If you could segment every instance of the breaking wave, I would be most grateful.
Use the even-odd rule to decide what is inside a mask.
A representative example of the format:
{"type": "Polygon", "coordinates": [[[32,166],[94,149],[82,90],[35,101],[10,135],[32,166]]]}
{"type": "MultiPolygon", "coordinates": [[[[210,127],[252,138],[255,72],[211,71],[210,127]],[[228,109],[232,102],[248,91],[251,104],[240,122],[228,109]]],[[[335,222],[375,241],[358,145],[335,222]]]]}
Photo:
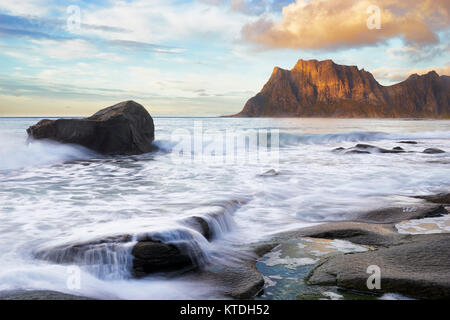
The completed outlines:
{"type": "Polygon", "coordinates": [[[280,146],[293,146],[303,144],[327,144],[345,142],[375,141],[384,140],[412,140],[435,139],[450,139],[450,131],[435,131],[431,132],[409,133],[399,133],[367,132],[354,132],[344,133],[322,134],[304,134],[280,133],[280,146]]]}
{"type": "Polygon", "coordinates": [[[82,146],[63,144],[51,141],[33,141],[32,143],[28,143],[25,139],[19,139],[16,137],[7,135],[0,137],[0,170],[13,170],[26,167],[30,167],[60,163],[68,161],[87,159],[100,156],[98,154],[82,146]]]}

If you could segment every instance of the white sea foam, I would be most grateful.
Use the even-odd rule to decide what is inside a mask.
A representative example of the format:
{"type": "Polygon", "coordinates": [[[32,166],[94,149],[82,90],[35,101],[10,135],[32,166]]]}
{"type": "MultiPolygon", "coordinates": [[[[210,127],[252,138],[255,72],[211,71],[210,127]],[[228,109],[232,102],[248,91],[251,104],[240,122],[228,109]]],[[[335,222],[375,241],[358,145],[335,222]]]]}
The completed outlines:
{"type": "Polygon", "coordinates": [[[0,135],[0,170],[7,170],[18,169],[26,167],[33,167],[51,164],[62,163],[62,162],[99,157],[96,153],[80,146],[62,144],[50,141],[34,141],[31,143],[27,141],[25,137],[21,136],[5,135],[0,135]]]}

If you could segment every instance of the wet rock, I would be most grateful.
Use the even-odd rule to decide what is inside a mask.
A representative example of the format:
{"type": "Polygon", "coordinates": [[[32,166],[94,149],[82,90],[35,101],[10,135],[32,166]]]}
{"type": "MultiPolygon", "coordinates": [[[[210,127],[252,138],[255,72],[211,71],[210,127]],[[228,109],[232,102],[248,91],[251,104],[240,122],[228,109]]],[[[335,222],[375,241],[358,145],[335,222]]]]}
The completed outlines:
{"type": "Polygon", "coordinates": [[[425,200],[429,202],[441,204],[450,204],[450,193],[440,193],[440,194],[425,196],[416,196],[416,198],[424,199],[425,200]]]}
{"type": "Polygon", "coordinates": [[[258,271],[255,266],[255,261],[245,261],[236,266],[213,266],[203,271],[199,276],[203,280],[210,281],[214,286],[218,287],[222,294],[237,299],[249,299],[260,293],[264,286],[264,278],[258,271]]]}
{"type": "Polygon", "coordinates": [[[172,244],[168,244],[151,240],[144,241],[140,241],[133,247],[132,252],[134,257],[133,262],[133,274],[138,277],[142,277],[155,272],[172,271],[185,270],[194,268],[194,263],[188,254],[180,250],[179,248],[172,244]]]}
{"type": "Polygon", "coordinates": [[[403,294],[407,296],[428,299],[450,299],[450,263],[450,234],[434,234],[432,235],[422,235],[410,236],[410,241],[389,247],[367,252],[347,254],[329,257],[324,259],[312,270],[307,279],[309,284],[324,285],[333,285],[353,290],[383,293],[391,292],[403,294]],[[367,273],[367,268],[373,265],[379,266],[381,273],[381,289],[368,290],[367,285],[367,280],[370,274],[367,273]]]}
{"type": "Polygon", "coordinates": [[[39,259],[62,264],[81,262],[84,264],[97,264],[110,253],[116,252],[120,248],[126,243],[131,241],[132,239],[131,235],[121,235],[117,236],[113,236],[95,240],[70,244],[49,248],[39,250],[34,253],[35,257],[39,259]]]}
{"type": "Polygon", "coordinates": [[[370,154],[370,152],[368,151],[355,150],[351,150],[344,153],[347,154],[370,154]]]}
{"type": "Polygon", "coordinates": [[[214,234],[210,227],[206,218],[198,216],[192,216],[192,217],[185,218],[183,222],[188,226],[195,230],[204,236],[207,240],[211,240],[212,239],[214,234]]]}
{"type": "Polygon", "coordinates": [[[423,153],[428,154],[439,154],[444,153],[446,152],[442,150],[437,148],[428,148],[424,150],[423,153]]]}
{"type": "Polygon", "coordinates": [[[406,152],[402,149],[403,150],[394,150],[396,149],[390,150],[378,147],[372,145],[364,144],[358,144],[353,148],[359,149],[368,150],[380,153],[401,153],[406,152]]]}
{"type": "Polygon", "coordinates": [[[333,222],[302,229],[299,230],[278,235],[273,241],[284,242],[288,239],[292,239],[304,237],[327,239],[331,240],[336,239],[346,240],[356,244],[372,246],[386,246],[391,245],[394,243],[401,243],[406,236],[398,234],[392,225],[380,225],[355,222],[333,222]]]}
{"type": "Polygon", "coordinates": [[[124,256],[129,253],[130,248],[133,257],[132,264],[132,274],[137,277],[145,276],[151,273],[161,272],[182,271],[195,268],[195,262],[192,257],[197,253],[191,252],[192,248],[183,247],[180,240],[180,246],[163,242],[158,239],[153,239],[148,236],[143,236],[131,249],[132,241],[132,236],[128,235],[121,235],[85,242],[44,249],[35,252],[35,258],[62,264],[75,263],[82,265],[102,265],[110,263],[117,260],[117,253],[122,252],[124,256]]]}
{"type": "Polygon", "coordinates": [[[74,119],[42,120],[27,129],[28,136],[32,139],[48,139],[64,143],[77,144],[93,150],[102,154],[122,154],[126,155],[147,153],[155,149],[152,145],[154,138],[154,128],[153,119],[143,106],[133,101],[125,101],[115,105],[101,110],[90,117],[81,119],[74,119]]]}
{"type": "Polygon", "coordinates": [[[86,297],[63,293],[54,291],[44,290],[16,290],[12,291],[6,291],[0,292],[0,300],[93,300],[93,299],[86,297]]]}
{"type": "Polygon", "coordinates": [[[397,223],[405,220],[418,219],[428,218],[433,217],[440,217],[449,213],[443,206],[427,205],[423,206],[399,207],[376,209],[378,210],[373,210],[359,214],[355,220],[364,222],[386,224],[397,223]]]}
{"type": "Polygon", "coordinates": [[[394,154],[398,153],[402,153],[406,152],[403,148],[399,147],[396,147],[391,150],[386,149],[378,147],[373,145],[365,144],[358,144],[354,146],[354,147],[346,149],[341,147],[335,149],[331,151],[336,152],[341,152],[347,150],[344,154],[361,154],[382,153],[387,154],[391,153],[394,154]]]}
{"type": "Polygon", "coordinates": [[[280,173],[278,171],[274,169],[269,169],[271,170],[268,170],[258,175],[263,177],[268,176],[276,176],[280,173]]]}
{"type": "Polygon", "coordinates": [[[400,141],[397,143],[406,144],[418,144],[418,142],[414,141],[400,141]]]}

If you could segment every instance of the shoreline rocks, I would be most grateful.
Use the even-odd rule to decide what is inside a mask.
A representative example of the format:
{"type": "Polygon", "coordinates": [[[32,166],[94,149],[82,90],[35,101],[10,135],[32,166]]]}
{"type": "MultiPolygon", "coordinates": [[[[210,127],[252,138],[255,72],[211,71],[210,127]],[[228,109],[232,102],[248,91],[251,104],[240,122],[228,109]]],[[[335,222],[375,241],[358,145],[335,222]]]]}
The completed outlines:
{"type": "Polygon", "coordinates": [[[63,293],[55,291],[47,290],[10,290],[6,291],[0,291],[0,300],[94,300],[94,299],[87,297],[70,294],[63,293]]]}
{"type": "Polygon", "coordinates": [[[423,199],[427,201],[432,203],[443,204],[449,204],[450,206],[450,193],[438,193],[440,194],[425,196],[416,196],[416,198],[423,199]]]}
{"type": "Polygon", "coordinates": [[[51,120],[45,119],[30,127],[27,130],[28,135],[31,140],[47,139],[56,141],[62,143],[75,144],[80,145],[95,151],[101,154],[112,155],[131,155],[152,152],[156,148],[151,144],[154,140],[154,126],[153,119],[145,108],[141,105],[133,101],[125,101],[101,110],[88,118],[76,119],[63,119],[51,120]]]}
{"type": "MultiPolygon", "coordinates": [[[[122,247],[132,242],[134,247],[129,247],[133,258],[132,275],[138,278],[154,273],[167,273],[171,276],[193,271],[189,276],[198,281],[206,281],[217,287],[217,291],[229,297],[239,299],[250,299],[264,289],[264,277],[256,268],[257,259],[274,250],[278,245],[295,239],[310,238],[335,240],[339,239],[370,247],[370,251],[335,255],[321,259],[305,279],[309,285],[328,285],[337,286],[344,289],[370,293],[400,293],[410,297],[429,298],[450,297],[450,284],[447,276],[450,272],[450,234],[415,235],[399,233],[395,226],[399,221],[436,217],[448,214],[447,208],[441,206],[450,200],[448,192],[435,195],[413,197],[427,200],[428,203],[416,204],[413,211],[400,208],[390,208],[374,210],[359,214],[355,221],[331,222],[310,227],[278,234],[269,241],[242,247],[242,260],[236,266],[228,266],[213,260],[199,265],[192,256],[196,254],[196,247],[166,243],[166,234],[150,234],[134,237],[128,235],[114,236],[103,239],[51,249],[36,254],[37,257],[62,263],[69,263],[78,257],[84,257],[89,250],[93,250],[98,256],[103,248],[122,247]],[[367,290],[367,265],[379,265],[382,270],[382,289],[378,292],[367,290]]],[[[192,230],[179,229],[179,239],[189,240],[183,232],[187,232],[196,237],[205,237],[212,236],[210,226],[205,216],[193,216],[180,221],[187,225],[191,225],[192,230]]],[[[168,232],[173,238],[174,232],[168,232]]]]}
{"type": "Polygon", "coordinates": [[[337,239],[349,241],[357,245],[370,246],[370,251],[334,255],[323,258],[315,265],[304,279],[309,286],[331,286],[351,292],[358,292],[362,294],[377,295],[384,293],[397,293],[410,297],[422,299],[437,299],[450,298],[450,263],[450,233],[426,234],[411,234],[399,233],[396,227],[396,223],[403,221],[440,217],[449,213],[446,207],[432,204],[447,204],[450,200],[448,192],[435,195],[413,197],[427,200],[428,203],[416,205],[413,209],[404,211],[403,208],[390,208],[370,211],[359,215],[357,219],[366,222],[330,222],[302,229],[282,233],[275,236],[269,241],[255,246],[255,251],[263,255],[279,245],[291,241],[297,241],[304,238],[315,238],[329,241],[337,239]],[[381,290],[376,290],[367,289],[367,280],[370,275],[366,269],[373,264],[381,268],[381,290]]]}
{"type": "Polygon", "coordinates": [[[421,235],[411,236],[409,242],[371,251],[333,256],[322,260],[311,272],[307,278],[308,284],[321,285],[334,285],[348,289],[370,292],[385,293],[395,292],[409,296],[424,299],[450,299],[450,234],[435,234],[431,235],[421,235]],[[380,268],[381,285],[380,289],[369,290],[367,286],[368,275],[367,270],[369,266],[376,266],[380,268]]]}

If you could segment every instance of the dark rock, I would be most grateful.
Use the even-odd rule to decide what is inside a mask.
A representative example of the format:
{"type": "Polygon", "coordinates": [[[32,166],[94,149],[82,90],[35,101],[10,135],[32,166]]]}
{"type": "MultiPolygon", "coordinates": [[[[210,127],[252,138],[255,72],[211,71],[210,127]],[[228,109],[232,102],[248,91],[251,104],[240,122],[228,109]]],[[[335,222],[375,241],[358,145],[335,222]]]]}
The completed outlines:
{"type": "Polygon", "coordinates": [[[347,154],[370,154],[370,152],[368,151],[355,150],[351,150],[344,153],[347,154]]]}
{"type": "Polygon", "coordinates": [[[377,147],[372,145],[364,144],[359,144],[355,145],[355,148],[362,149],[377,149],[377,147]]]}
{"type": "Polygon", "coordinates": [[[193,216],[187,218],[183,221],[186,225],[192,228],[204,236],[207,240],[211,240],[213,237],[213,232],[210,227],[206,219],[206,218],[198,216],[193,216]]]}
{"type": "Polygon", "coordinates": [[[332,150],[333,152],[337,152],[345,150],[347,150],[343,147],[340,147],[336,148],[332,150]]]}
{"type": "Polygon", "coordinates": [[[394,147],[392,150],[400,151],[404,151],[405,150],[401,147],[397,146],[398,147],[394,147]]]}
{"type": "MultiPolygon", "coordinates": [[[[182,271],[186,269],[193,268],[195,264],[190,255],[188,248],[180,248],[172,244],[163,243],[159,240],[145,236],[137,242],[132,249],[133,260],[132,273],[137,277],[141,277],[150,273],[161,272],[182,271]]],[[[45,249],[35,252],[36,258],[62,264],[73,263],[77,263],[87,265],[100,265],[104,263],[108,263],[111,259],[111,255],[121,250],[124,250],[125,245],[133,239],[130,235],[120,235],[91,241],[45,249]]]]}
{"type": "Polygon", "coordinates": [[[424,199],[425,200],[429,202],[441,204],[450,204],[450,193],[439,193],[441,194],[426,196],[416,196],[416,198],[424,199]]]}
{"type": "Polygon", "coordinates": [[[403,153],[405,152],[402,148],[398,147],[391,150],[386,149],[371,145],[367,144],[358,144],[353,147],[354,148],[349,148],[346,154],[369,154],[373,152],[376,153],[385,153],[383,154],[392,153],[403,153]]]}
{"type": "Polygon", "coordinates": [[[446,299],[450,298],[450,249],[450,234],[434,234],[432,235],[421,235],[411,236],[409,242],[368,252],[348,254],[334,256],[324,259],[312,270],[307,279],[309,284],[324,285],[333,285],[354,290],[383,293],[391,292],[403,294],[407,296],[428,299],[446,299]],[[367,285],[368,276],[367,269],[371,264],[379,267],[381,271],[381,289],[368,290],[367,285]]]}
{"type": "Polygon", "coordinates": [[[414,141],[401,141],[397,143],[406,144],[418,144],[418,142],[414,141]]]}
{"type": "Polygon", "coordinates": [[[354,148],[358,149],[369,150],[381,153],[402,153],[405,151],[401,148],[400,148],[401,150],[396,149],[390,150],[378,147],[372,145],[362,144],[357,144],[354,148]]]}
{"type": "Polygon", "coordinates": [[[444,153],[446,152],[442,150],[437,148],[428,148],[424,150],[423,153],[430,154],[439,154],[444,153]]]}
{"type": "Polygon", "coordinates": [[[146,153],[154,150],[152,143],[154,139],[154,128],[153,119],[143,106],[133,101],[126,101],[101,110],[90,117],[81,119],[74,119],[42,120],[27,129],[28,136],[33,139],[49,139],[64,143],[77,144],[86,147],[102,154],[123,154],[125,155],[146,153]]]}
{"type": "Polygon", "coordinates": [[[140,277],[145,276],[151,273],[167,271],[175,271],[191,269],[194,267],[194,263],[191,259],[189,255],[181,251],[179,248],[172,244],[167,244],[160,242],[149,240],[145,241],[140,241],[133,247],[132,252],[134,257],[133,262],[133,272],[135,276],[140,277]]]}

